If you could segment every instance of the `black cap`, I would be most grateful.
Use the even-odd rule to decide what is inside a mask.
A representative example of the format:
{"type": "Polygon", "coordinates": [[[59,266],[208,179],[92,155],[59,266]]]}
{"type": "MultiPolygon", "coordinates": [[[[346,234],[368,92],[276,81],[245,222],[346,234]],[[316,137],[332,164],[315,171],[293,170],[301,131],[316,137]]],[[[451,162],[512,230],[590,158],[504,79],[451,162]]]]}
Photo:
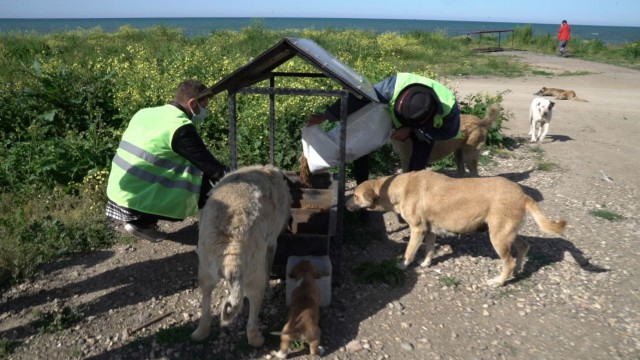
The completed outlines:
{"type": "Polygon", "coordinates": [[[414,127],[423,126],[432,121],[437,111],[438,103],[435,93],[432,88],[422,85],[409,85],[399,94],[394,106],[394,111],[396,116],[402,125],[410,127],[414,127]]]}

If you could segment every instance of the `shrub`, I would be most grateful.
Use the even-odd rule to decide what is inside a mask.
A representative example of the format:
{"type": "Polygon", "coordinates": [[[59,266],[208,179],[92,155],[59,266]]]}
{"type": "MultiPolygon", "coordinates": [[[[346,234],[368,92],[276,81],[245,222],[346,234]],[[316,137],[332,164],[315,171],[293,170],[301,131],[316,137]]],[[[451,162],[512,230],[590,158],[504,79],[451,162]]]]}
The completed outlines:
{"type": "MultiPolygon", "coordinates": [[[[461,114],[465,114],[474,115],[483,119],[489,106],[495,103],[502,105],[503,97],[511,91],[509,90],[505,90],[494,95],[483,93],[473,94],[466,96],[463,100],[459,102],[461,114]]],[[[502,134],[502,129],[505,122],[508,121],[511,115],[505,108],[501,106],[501,112],[499,117],[493,124],[487,136],[487,144],[495,146],[503,147],[509,144],[509,140],[502,134]]]]}

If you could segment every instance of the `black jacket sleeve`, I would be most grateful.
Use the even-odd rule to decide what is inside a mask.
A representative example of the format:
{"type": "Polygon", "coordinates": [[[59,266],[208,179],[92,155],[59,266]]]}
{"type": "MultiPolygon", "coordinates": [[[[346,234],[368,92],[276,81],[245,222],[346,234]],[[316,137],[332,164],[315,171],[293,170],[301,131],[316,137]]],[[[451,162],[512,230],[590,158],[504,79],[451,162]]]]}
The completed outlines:
{"type": "Polygon", "coordinates": [[[224,176],[225,172],[228,172],[228,168],[219,162],[207,148],[198,133],[194,125],[188,124],[182,126],[176,130],[172,139],[172,149],[178,154],[182,156],[191,162],[201,170],[208,179],[215,181],[224,176]]]}

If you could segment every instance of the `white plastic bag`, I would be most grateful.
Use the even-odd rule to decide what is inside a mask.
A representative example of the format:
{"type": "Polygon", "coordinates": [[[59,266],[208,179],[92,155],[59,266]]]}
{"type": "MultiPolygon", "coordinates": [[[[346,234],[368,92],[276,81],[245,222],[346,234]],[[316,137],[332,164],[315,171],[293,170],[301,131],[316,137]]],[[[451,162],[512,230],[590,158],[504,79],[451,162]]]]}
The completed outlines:
{"type": "MultiPolygon", "coordinates": [[[[392,123],[388,111],[388,105],[372,102],[350,115],[347,119],[347,132],[345,161],[350,162],[381,147],[389,140],[392,129],[392,123]]],[[[307,160],[311,173],[318,173],[335,166],[339,165],[339,151],[340,129],[339,125],[328,132],[324,132],[318,124],[302,128],[302,138],[303,152],[307,160]]]]}

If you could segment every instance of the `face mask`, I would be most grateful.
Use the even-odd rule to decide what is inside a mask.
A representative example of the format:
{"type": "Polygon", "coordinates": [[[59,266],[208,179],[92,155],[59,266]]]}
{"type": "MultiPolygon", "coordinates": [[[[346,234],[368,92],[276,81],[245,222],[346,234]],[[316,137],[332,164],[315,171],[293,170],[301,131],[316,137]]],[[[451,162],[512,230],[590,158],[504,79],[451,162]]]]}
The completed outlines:
{"type": "Polygon", "coordinates": [[[190,110],[192,113],[192,122],[196,125],[200,124],[208,114],[208,110],[207,109],[202,107],[199,103],[197,103],[199,108],[200,108],[200,113],[196,115],[193,109],[191,107],[190,110]]]}

